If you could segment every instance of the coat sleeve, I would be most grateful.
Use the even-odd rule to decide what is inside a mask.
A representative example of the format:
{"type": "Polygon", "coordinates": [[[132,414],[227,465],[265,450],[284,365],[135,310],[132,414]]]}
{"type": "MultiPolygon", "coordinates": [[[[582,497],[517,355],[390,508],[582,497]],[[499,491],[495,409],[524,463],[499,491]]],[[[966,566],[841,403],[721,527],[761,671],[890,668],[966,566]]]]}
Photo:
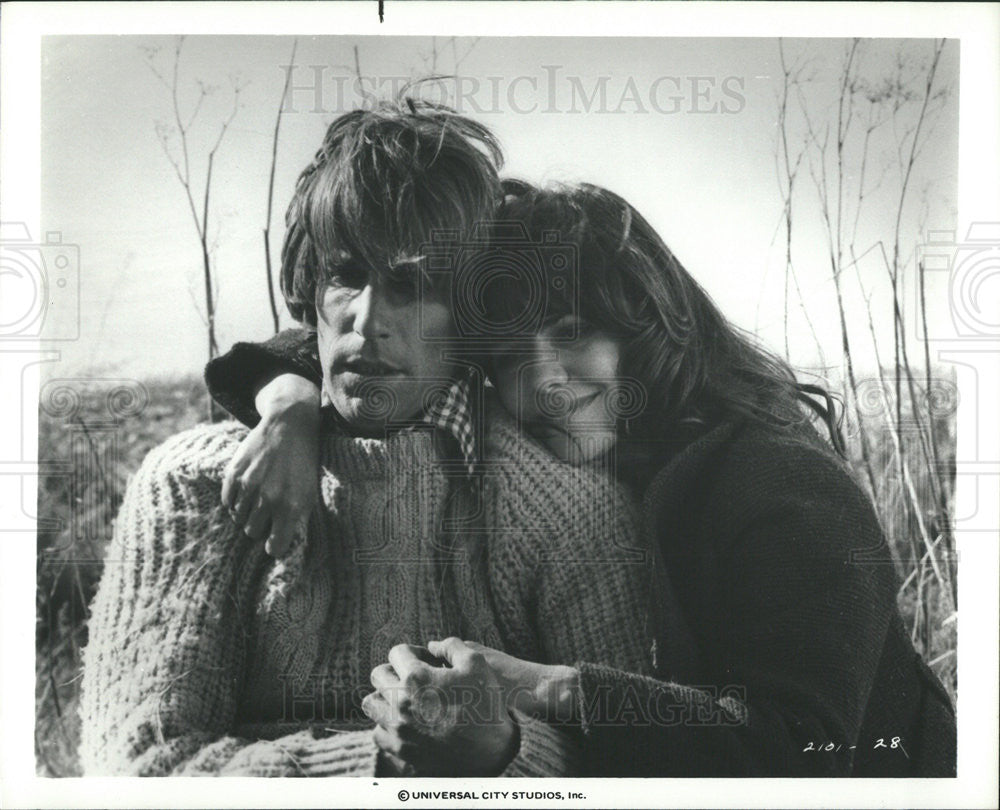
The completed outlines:
{"type": "Polygon", "coordinates": [[[865,496],[838,463],[819,449],[744,448],[724,461],[724,467],[686,500],[684,508],[699,516],[670,526],[681,535],[661,538],[667,566],[689,618],[700,664],[696,682],[671,683],[582,662],[578,712],[582,719],[585,762],[589,775],[698,776],[829,776],[848,775],[895,603],[894,571],[885,556],[859,555],[864,549],[886,548],[878,522],[865,496]]]}
{"type": "Polygon", "coordinates": [[[248,665],[246,636],[252,618],[254,587],[264,562],[260,548],[241,537],[218,506],[218,470],[239,437],[240,429],[213,427],[184,433],[152,451],[130,483],[117,520],[100,587],[92,606],[81,696],[81,760],[87,775],[233,775],[252,776],[373,775],[377,753],[370,730],[350,731],[328,736],[301,727],[276,739],[261,740],[237,731],[237,710],[241,685],[248,665]]]}
{"type": "Polygon", "coordinates": [[[255,426],[261,420],[254,403],[256,390],[272,377],[282,373],[294,373],[320,385],[321,373],[315,331],[306,329],[288,329],[261,343],[238,342],[225,354],[210,361],[205,368],[205,379],[210,393],[214,400],[231,414],[249,427],[255,426]]]}
{"type": "Polygon", "coordinates": [[[520,741],[515,757],[499,776],[516,778],[531,777],[576,777],[584,775],[581,770],[580,737],[578,730],[566,725],[556,725],[547,723],[514,710],[512,715],[519,728],[520,741]]]}

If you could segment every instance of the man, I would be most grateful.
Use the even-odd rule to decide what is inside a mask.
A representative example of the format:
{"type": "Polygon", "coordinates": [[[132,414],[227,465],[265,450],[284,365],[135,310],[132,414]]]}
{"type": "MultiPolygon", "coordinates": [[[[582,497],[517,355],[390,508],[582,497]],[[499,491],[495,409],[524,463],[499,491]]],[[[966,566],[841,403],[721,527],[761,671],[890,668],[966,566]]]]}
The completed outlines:
{"type": "MultiPolygon", "coordinates": [[[[222,480],[244,431],[233,424],[198,427],[151,451],[126,492],[92,617],[84,664],[81,759],[88,774],[369,775],[393,771],[393,757],[379,755],[362,705],[373,669],[433,639],[464,636],[501,648],[505,639],[529,639],[512,651],[529,658],[533,620],[515,600],[535,575],[523,554],[522,531],[565,495],[557,462],[535,453],[536,482],[508,473],[490,491],[490,504],[482,505],[464,479],[478,452],[466,369],[448,358],[454,327],[445,288],[420,294],[421,248],[440,229],[467,234],[475,221],[488,219],[499,197],[500,150],[489,130],[450,111],[410,102],[349,113],[334,121],[314,162],[302,173],[291,209],[284,253],[283,290],[291,311],[317,331],[323,386],[321,502],[305,537],[278,563],[239,528],[249,516],[251,536],[269,528],[254,524],[256,505],[235,501],[235,518],[219,506],[222,480]],[[496,553],[485,563],[484,537],[498,538],[496,553]],[[504,557],[502,528],[518,541],[504,557]],[[487,521],[478,534],[464,529],[470,518],[487,521]],[[491,581],[510,583],[509,593],[498,598],[491,581]]],[[[484,702],[467,722],[449,715],[439,737],[442,772],[490,775],[573,775],[575,747],[570,735],[489,702],[500,686],[476,656],[465,656],[437,679],[437,687],[473,685],[484,702]]],[[[581,500],[601,507],[609,501],[602,478],[575,474],[581,500]]],[[[599,629],[599,647],[580,654],[626,658],[599,629]]],[[[501,443],[516,462],[523,442],[512,426],[501,443]]],[[[567,521],[550,533],[556,545],[575,530],[567,521]]],[[[568,584],[577,592],[601,595],[599,586],[568,584]]],[[[626,584],[611,591],[633,599],[626,584]]]]}

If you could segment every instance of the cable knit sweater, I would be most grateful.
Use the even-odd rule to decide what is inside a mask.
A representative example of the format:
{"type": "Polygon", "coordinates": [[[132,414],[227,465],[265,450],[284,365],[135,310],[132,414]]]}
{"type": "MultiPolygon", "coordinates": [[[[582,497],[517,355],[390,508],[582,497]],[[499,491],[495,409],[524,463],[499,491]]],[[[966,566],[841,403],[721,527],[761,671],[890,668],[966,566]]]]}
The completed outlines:
{"type": "MultiPolygon", "coordinates": [[[[582,774],[590,776],[954,776],[956,764],[955,712],[941,684],[913,648],[895,604],[897,588],[885,538],[870,504],[850,475],[811,430],[796,437],[750,425],[723,423],[700,435],[678,436],[672,444],[638,439],[618,449],[619,477],[643,495],[643,533],[654,561],[649,590],[651,616],[633,632],[655,637],[655,678],[624,663],[596,663],[583,648],[569,650],[558,663],[573,663],[581,674],[577,699],[582,731],[582,774]]],[[[252,392],[257,383],[280,370],[320,379],[314,336],[290,329],[261,344],[242,343],[208,365],[205,377],[214,398],[242,421],[257,424],[252,392]]]]}
{"type": "MultiPolygon", "coordinates": [[[[436,458],[431,431],[402,431],[385,441],[326,434],[322,454],[322,505],[312,519],[308,538],[278,563],[237,530],[219,505],[222,471],[246,430],[234,424],[199,427],[173,438],[150,453],[127,490],[92,613],[84,666],[81,757],[86,774],[181,775],[374,775],[377,752],[359,701],[370,690],[369,673],[395,644],[459,635],[532,660],[559,662],[578,657],[643,673],[649,669],[637,625],[642,621],[649,575],[626,494],[598,473],[562,465],[525,437],[499,412],[490,417],[481,490],[450,480],[436,458]]],[[[578,735],[518,715],[521,748],[504,775],[575,775],[578,771],[578,735]]]]}

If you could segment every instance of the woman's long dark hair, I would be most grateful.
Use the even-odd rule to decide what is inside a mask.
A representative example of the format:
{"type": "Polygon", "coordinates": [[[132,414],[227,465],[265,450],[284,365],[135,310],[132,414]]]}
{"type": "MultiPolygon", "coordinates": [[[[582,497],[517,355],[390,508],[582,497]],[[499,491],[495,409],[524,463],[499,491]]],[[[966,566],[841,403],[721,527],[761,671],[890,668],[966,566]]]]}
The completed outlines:
{"type": "MultiPolygon", "coordinates": [[[[546,232],[575,247],[577,253],[579,298],[567,287],[564,296],[553,290],[546,303],[551,317],[573,313],[622,341],[623,352],[619,372],[642,383],[648,399],[644,414],[631,422],[630,431],[634,437],[659,440],[702,431],[727,421],[746,421],[783,428],[808,422],[803,405],[819,414],[827,424],[835,449],[843,451],[831,400],[821,387],[800,385],[788,363],[761,347],[753,337],[728,321],[641,214],[624,199],[610,191],[590,184],[537,188],[520,181],[506,181],[506,197],[497,219],[523,223],[533,241],[539,244],[546,232]],[[821,396],[822,404],[808,395],[821,396]]],[[[493,304],[509,313],[524,305],[511,288],[493,304]]]]}

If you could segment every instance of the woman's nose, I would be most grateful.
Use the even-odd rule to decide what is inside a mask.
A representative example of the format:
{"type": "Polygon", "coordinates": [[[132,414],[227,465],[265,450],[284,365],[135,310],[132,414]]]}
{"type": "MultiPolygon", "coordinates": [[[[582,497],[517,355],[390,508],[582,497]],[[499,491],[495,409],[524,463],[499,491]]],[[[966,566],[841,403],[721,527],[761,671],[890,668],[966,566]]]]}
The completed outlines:
{"type": "Polygon", "coordinates": [[[568,375],[560,356],[560,351],[546,337],[538,336],[533,340],[532,354],[528,361],[526,372],[526,379],[532,389],[536,391],[545,385],[564,384],[568,381],[568,375]]]}

